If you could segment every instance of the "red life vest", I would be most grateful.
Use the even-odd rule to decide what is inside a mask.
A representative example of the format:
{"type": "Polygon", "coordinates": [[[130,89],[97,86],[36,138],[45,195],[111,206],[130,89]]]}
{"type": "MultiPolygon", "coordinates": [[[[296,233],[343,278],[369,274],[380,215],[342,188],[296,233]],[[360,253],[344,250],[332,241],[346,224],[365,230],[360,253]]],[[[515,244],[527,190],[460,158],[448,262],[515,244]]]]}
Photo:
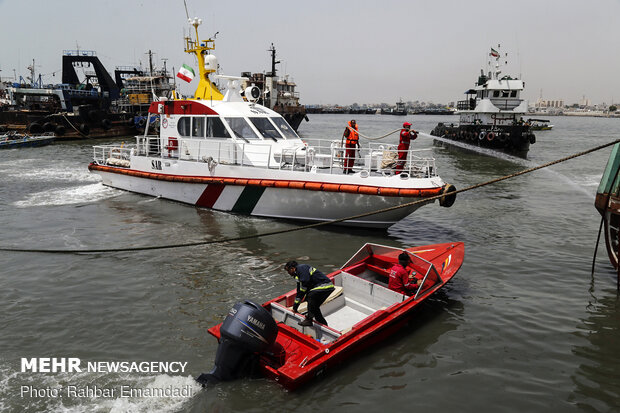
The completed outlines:
{"type": "Polygon", "coordinates": [[[349,132],[347,136],[346,143],[347,146],[353,146],[358,144],[359,139],[358,126],[356,122],[355,126],[351,126],[351,122],[348,122],[348,132],[349,132]]]}

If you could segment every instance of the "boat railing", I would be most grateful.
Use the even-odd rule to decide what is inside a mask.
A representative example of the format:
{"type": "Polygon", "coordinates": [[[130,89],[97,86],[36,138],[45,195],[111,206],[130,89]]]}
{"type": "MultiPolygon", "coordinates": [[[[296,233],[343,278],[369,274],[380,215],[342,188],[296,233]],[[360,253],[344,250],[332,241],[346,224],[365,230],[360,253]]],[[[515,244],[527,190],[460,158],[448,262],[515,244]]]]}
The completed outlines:
{"type": "MultiPolygon", "coordinates": [[[[164,142],[156,135],[137,136],[134,154],[140,156],[159,156],[187,161],[204,162],[224,164],[321,173],[342,173],[348,159],[347,148],[340,141],[322,140],[314,140],[311,145],[303,143],[288,146],[282,142],[276,143],[253,143],[219,139],[181,138],[168,138],[164,142]]],[[[403,180],[409,177],[426,178],[436,176],[435,158],[421,156],[432,149],[412,149],[400,152],[395,144],[380,144],[371,142],[354,151],[352,171],[367,174],[381,174],[386,176],[400,173],[403,180]],[[406,153],[406,159],[399,159],[399,154],[406,153]]],[[[129,160],[129,147],[107,146],[96,146],[94,156],[95,162],[104,163],[111,159],[129,160]]]]}
{"type": "Polygon", "coordinates": [[[466,100],[458,101],[457,104],[457,110],[471,110],[475,109],[476,103],[475,99],[473,100],[469,99],[471,100],[466,100]]]}
{"type": "MultiPolygon", "coordinates": [[[[354,171],[378,172],[386,175],[393,174],[399,171],[404,172],[413,177],[428,177],[436,175],[435,158],[422,156],[420,154],[430,153],[431,149],[420,149],[398,150],[397,144],[389,144],[368,142],[355,150],[353,166],[354,171]],[[406,154],[405,160],[399,160],[399,156],[406,154]]],[[[348,158],[346,145],[342,141],[324,140],[313,140],[308,143],[313,152],[314,162],[316,166],[328,163],[331,172],[336,169],[340,172],[345,166],[345,162],[348,158]]]]}
{"type": "Polygon", "coordinates": [[[135,147],[132,145],[127,146],[121,145],[122,146],[114,145],[100,145],[93,147],[93,158],[94,162],[104,165],[111,165],[116,166],[129,167],[131,156],[135,151],[135,147]]]}

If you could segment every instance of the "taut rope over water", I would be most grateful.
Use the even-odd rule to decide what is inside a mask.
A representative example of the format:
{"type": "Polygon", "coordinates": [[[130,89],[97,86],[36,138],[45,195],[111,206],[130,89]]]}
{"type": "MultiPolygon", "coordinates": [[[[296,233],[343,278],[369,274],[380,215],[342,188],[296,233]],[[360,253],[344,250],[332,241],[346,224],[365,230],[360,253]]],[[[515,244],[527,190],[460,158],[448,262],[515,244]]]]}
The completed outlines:
{"type": "Polygon", "coordinates": [[[384,138],[401,130],[401,128],[393,130],[393,131],[387,133],[387,134],[377,137],[371,137],[367,136],[362,133],[358,131],[356,131],[351,128],[347,126],[348,127],[346,128],[359,134],[359,136],[371,141],[375,140],[379,140],[384,138]]]}
{"type": "MultiPolygon", "coordinates": [[[[156,250],[199,246],[232,242],[299,231],[328,225],[390,211],[422,203],[426,203],[440,198],[447,195],[445,193],[435,196],[379,210],[333,220],[305,225],[283,230],[272,231],[246,236],[205,241],[199,241],[186,243],[151,246],[117,248],[101,249],[40,249],[9,247],[0,247],[0,251],[13,252],[47,253],[68,254],[105,253],[156,250]]],[[[486,186],[519,176],[523,175],[597,151],[613,145],[620,142],[620,138],[616,140],[557,160],[518,172],[451,192],[457,194],[486,186]]]]}

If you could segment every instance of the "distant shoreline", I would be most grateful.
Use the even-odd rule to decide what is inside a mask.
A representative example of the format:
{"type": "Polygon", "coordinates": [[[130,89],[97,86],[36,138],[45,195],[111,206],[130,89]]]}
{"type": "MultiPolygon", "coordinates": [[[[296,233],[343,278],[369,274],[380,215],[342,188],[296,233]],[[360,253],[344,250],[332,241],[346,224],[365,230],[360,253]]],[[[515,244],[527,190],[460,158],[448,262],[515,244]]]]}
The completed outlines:
{"type": "Polygon", "coordinates": [[[554,117],[561,116],[568,116],[591,117],[615,118],[620,118],[620,113],[591,112],[564,112],[556,114],[544,113],[528,113],[529,116],[554,117]]]}

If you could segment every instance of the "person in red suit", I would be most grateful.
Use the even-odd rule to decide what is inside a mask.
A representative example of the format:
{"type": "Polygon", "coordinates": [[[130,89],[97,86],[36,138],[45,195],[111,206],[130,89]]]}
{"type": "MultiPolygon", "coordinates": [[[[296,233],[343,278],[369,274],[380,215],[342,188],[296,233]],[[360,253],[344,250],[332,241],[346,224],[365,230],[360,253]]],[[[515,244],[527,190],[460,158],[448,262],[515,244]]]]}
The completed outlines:
{"type": "Polygon", "coordinates": [[[410,295],[419,287],[422,281],[422,275],[417,273],[418,272],[408,270],[407,267],[411,260],[407,253],[403,252],[398,257],[399,262],[390,269],[388,288],[392,290],[403,294],[410,295]]]}
{"type": "Polygon", "coordinates": [[[411,140],[415,140],[418,136],[416,131],[411,129],[411,124],[408,122],[404,122],[400,134],[400,139],[398,147],[398,159],[395,170],[395,174],[400,174],[405,166],[409,148],[411,140]]]}

